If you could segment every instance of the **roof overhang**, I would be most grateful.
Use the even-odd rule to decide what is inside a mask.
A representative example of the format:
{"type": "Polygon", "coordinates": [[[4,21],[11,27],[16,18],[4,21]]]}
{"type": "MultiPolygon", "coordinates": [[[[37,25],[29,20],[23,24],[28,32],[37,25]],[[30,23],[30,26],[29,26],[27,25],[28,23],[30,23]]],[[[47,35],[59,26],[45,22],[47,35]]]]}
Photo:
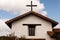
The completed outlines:
{"type": "Polygon", "coordinates": [[[15,21],[16,21],[25,17],[32,14],[38,17],[43,19],[52,23],[52,27],[56,26],[56,25],[59,23],[47,17],[42,15],[42,14],[37,13],[33,11],[30,11],[24,14],[14,18],[5,22],[11,29],[11,24],[15,21]]]}

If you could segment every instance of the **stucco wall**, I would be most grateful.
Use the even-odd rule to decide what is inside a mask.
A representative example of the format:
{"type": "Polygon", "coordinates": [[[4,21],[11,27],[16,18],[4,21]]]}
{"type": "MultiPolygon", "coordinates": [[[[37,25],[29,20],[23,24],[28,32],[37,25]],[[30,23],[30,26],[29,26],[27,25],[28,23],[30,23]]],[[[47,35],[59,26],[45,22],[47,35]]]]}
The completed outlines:
{"type": "Polygon", "coordinates": [[[24,18],[20,20],[16,21],[12,23],[12,29],[15,33],[15,35],[19,37],[24,36],[27,38],[45,38],[47,40],[52,40],[47,33],[47,31],[52,31],[52,24],[49,22],[37,17],[33,15],[31,15],[29,16],[24,18]],[[41,24],[41,26],[36,26],[35,35],[36,36],[28,36],[28,26],[23,26],[23,24],[41,24]]]}

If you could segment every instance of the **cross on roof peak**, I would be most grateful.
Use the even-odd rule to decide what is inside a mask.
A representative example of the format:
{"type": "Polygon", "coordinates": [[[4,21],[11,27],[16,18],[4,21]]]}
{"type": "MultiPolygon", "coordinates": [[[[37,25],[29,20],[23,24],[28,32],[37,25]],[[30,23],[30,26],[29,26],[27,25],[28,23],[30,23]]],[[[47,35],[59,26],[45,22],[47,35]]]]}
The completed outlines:
{"type": "Polygon", "coordinates": [[[31,5],[27,5],[27,7],[31,7],[31,11],[34,9],[32,8],[37,6],[38,5],[33,5],[31,0],[31,5]]]}

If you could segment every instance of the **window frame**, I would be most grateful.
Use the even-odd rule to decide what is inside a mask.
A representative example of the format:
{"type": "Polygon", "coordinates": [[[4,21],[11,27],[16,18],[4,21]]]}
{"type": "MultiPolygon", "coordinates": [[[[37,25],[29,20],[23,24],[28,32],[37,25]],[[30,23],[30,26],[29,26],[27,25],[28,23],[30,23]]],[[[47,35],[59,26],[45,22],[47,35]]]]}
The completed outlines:
{"type": "Polygon", "coordinates": [[[36,26],[34,25],[29,25],[28,28],[28,35],[31,36],[35,36],[35,32],[36,26]]]}

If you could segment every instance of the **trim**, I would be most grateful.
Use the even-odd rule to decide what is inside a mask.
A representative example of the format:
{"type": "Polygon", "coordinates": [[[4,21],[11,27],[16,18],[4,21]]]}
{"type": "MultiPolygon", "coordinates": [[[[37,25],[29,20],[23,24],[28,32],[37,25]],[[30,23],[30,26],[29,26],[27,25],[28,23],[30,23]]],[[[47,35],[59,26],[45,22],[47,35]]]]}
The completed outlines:
{"type": "Polygon", "coordinates": [[[25,25],[30,25],[41,26],[41,24],[22,24],[25,25]]]}

